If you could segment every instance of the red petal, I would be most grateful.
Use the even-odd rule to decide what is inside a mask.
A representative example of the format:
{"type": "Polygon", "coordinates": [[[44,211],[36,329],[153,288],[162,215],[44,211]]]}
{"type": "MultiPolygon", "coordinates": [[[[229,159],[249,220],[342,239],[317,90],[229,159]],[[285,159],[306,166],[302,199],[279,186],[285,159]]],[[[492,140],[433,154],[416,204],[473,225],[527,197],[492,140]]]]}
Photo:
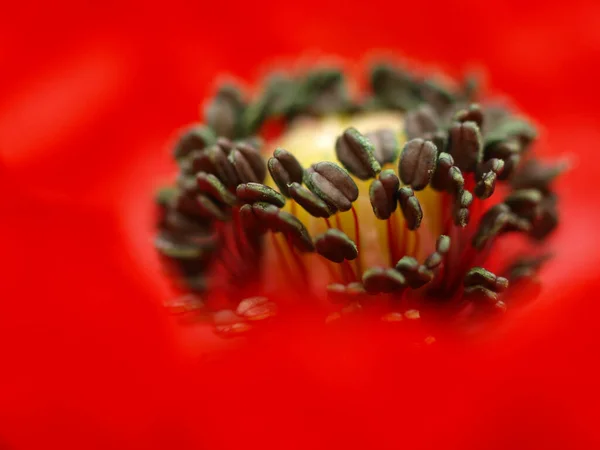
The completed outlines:
{"type": "Polygon", "coordinates": [[[589,206],[598,203],[595,116],[599,99],[594,90],[598,71],[598,2],[510,2],[497,8],[472,0],[465,3],[432,2],[348,4],[342,10],[337,2],[305,2],[301,8],[243,2],[216,4],[169,2],[169,11],[148,9],[147,3],[91,10],[83,3],[13,4],[0,27],[0,56],[3,60],[0,136],[3,193],[2,238],[4,306],[0,315],[2,370],[1,381],[0,436],[10,448],[230,448],[227,443],[264,448],[495,448],[598,448],[593,407],[598,402],[596,357],[596,210],[589,206]],[[167,296],[147,239],[151,234],[149,194],[165,158],[157,153],[175,128],[196,118],[197,102],[207,93],[214,74],[225,69],[252,80],[262,64],[314,48],[356,59],[376,47],[390,48],[455,72],[471,61],[480,61],[490,72],[492,85],[518,99],[525,110],[546,124],[552,153],[569,151],[580,158],[578,169],[564,179],[567,218],[554,243],[569,261],[559,260],[545,272],[555,291],[517,320],[507,335],[478,349],[390,361],[386,340],[364,333],[327,340],[320,336],[292,339],[208,366],[192,359],[211,343],[212,334],[201,328],[172,328],[158,303],[167,296]],[[47,97],[64,88],[60,112],[47,97]],[[69,86],[59,83],[66,73],[72,78],[69,86]],[[41,108],[27,108],[26,98],[41,108]]]}

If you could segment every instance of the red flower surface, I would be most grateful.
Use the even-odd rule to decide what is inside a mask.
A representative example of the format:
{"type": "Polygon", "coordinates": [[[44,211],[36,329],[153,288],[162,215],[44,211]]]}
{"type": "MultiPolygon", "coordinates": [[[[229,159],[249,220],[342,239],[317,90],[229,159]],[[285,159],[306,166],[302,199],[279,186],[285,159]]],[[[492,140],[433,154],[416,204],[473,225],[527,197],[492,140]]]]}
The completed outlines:
{"type": "Polygon", "coordinates": [[[314,2],[297,5],[236,3],[190,4],[174,2],[155,10],[144,4],[91,6],[82,4],[12,5],[3,16],[1,29],[0,184],[4,190],[2,216],[3,291],[0,314],[0,448],[287,448],[598,448],[600,440],[596,422],[600,400],[597,333],[600,236],[597,232],[600,168],[595,144],[599,141],[596,82],[599,72],[600,8],[597,2],[523,2],[483,3],[470,0],[459,4],[435,1],[405,4],[314,2]],[[409,355],[397,351],[390,337],[367,328],[330,337],[295,326],[278,341],[225,352],[223,358],[212,360],[219,342],[205,326],[178,324],[160,305],[169,295],[152,250],[152,191],[169,173],[167,146],[175,129],[197,118],[198,104],[212,91],[215,74],[229,73],[253,82],[274,62],[331,53],[357,62],[381,47],[457,74],[474,62],[487,72],[492,89],[509,94],[544,130],[537,150],[548,156],[568,154],[575,168],[560,181],[562,224],[551,244],[557,255],[543,273],[543,297],[486,341],[409,355]]]}

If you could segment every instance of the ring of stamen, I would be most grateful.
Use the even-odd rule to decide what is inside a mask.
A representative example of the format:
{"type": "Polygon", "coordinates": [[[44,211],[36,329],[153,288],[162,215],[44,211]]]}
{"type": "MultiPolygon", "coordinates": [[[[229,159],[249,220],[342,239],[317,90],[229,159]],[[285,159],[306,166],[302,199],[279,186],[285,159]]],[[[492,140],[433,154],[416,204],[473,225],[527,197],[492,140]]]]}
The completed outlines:
{"type": "Polygon", "coordinates": [[[231,84],[220,89],[206,110],[205,125],[196,125],[183,132],[173,153],[181,170],[175,187],[162,190],[158,198],[161,211],[156,247],[172,272],[196,297],[186,297],[215,316],[217,327],[222,334],[246,332],[299,305],[313,305],[329,323],[357,311],[377,310],[384,322],[396,323],[407,314],[414,319],[452,315],[463,318],[502,312],[511,304],[506,291],[509,281],[534,279],[543,257],[511,263],[501,277],[484,268],[497,237],[514,231],[542,242],[558,224],[556,195],[550,185],[565,167],[543,167],[532,155],[531,147],[536,131],[527,121],[496,105],[476,102],[472,86],[451,91],[432,81],[386,65],[372,69],[371,94],[356,102],[348,93],[341,71],[318,69],[304,76],[284,78],[272,83],[258,98],[248,101],[231,84]],[[260,133],[270,121],[284,119],[284,132],[261,145],[260,133]]]}

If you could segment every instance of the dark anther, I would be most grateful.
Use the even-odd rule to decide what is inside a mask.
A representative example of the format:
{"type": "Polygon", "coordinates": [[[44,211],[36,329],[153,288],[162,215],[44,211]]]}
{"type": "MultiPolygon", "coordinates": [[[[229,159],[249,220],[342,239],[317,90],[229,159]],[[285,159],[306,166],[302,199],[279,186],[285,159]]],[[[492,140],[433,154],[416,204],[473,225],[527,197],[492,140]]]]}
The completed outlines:
{"type": "Polygon", "coordinates": [[[498,204],[489,209],[482,217],[479,223],[478,229],[473,239],[473,246],[478,250],[482,249],[489,240],[504,232],[511,231],[529,231],[532,227],[527,220],[521,219],[511,212],[510,208],[504,204],[498,204]]]}
{"type": "Polygon", "coordinates": [[[241,93],[238,88],[232,85],[225,85],[220,88],[216,95],[206,109],[205,115],[207,124],[215,131],[216,135],[230,138],[234,138],[238,134],[241,123],[240,121],[244,106],[241,93]]]}
{"type": "Polygon", "coordinates": [[[298,88],[298,81],[295,79],[284,73],[276,73],[269,77],[265,91],[270,103],[269,114],[275,116],[286,116],[293,105],[294,98],[298,88]]]}
{"type": "Polygon", "coordinates": [[[198,150],[202,150],[214,143],[217,138],[211,129],[202,125],[194,125],[183,132],[176,145],[174,151],[174,155],[177,160],[185,157],[192,152],[198,150]]]}
{"type": "Polygon", "coordinates": [[[460,194],[456,198],[453,211],[454,221],[455,225],[459,226],[464,227],[468,224],[470,216],[469,208],[472,203],[473,199],[473,195],[467,190],[462,190],[460,194]]]}
{"type": "Polygon", "coordinates": [[[474,286],[466,287],[463,292],[463,298],[472,301],[490,311],[490,312],[503,313],[506,311],[506,304],[498,299],[498,294],[482,286],[474,286]]]}
{"type": "Polygon", "coordinates": [[[521,154],[513,154],[505,159],[505,165],[503,171],[498,176],[498,180],[502,180],[502,181],[510,179],[519,165],[521,158],[521,154]]]}
{"type": "MultiPolygon", "coordinates": [[[[199,161],[203,161],[206,157],[206,149],[201,150],[194,150],[187,155],[187,156],[177,160],[177,162],[179,169],[179,175],[193,175],[199,171],[203,171],[203,167],[197,168],[199,161]]],[[[212,165],[208,166],[212,168],[212,165]]]]}
{"type": "Polygon", "coordinates": [[[211,196],[215,199],[232,207],[236,202],[236,196],[231,193],[215,175],[203,172],[197,173],[196,179],[197,185],[200,192],[211,196]]]}
{"type": "Polygon", "coordinates": [[[194,166],[194,161],[206,153],[202,150],[195,150],[190,152],[186,157],[182,158],[177,161],[179,169],[179,175],[192,175],[196,173],[196,170],[194,166]]]}
{"type": "Polygon", "coordinates": [[[270,301],[265,297],[252,297],[243,300],[239,303],[236,312],[237,315],[247,320],[254,321],[263,320],[275,316],[277,313],[277,307],[275,303],[270,301]]]}
{"type": "Polygon", "coordinates": [[[251,204],[244,204],[240,209],[240,221],[242,225],[242,229],[245,234],[250,238],[255,238],[265,233],[268,229],[265,223],[260,220],[255,214],[253,208],[251,204]]]}
{"type": "Polygon", "coordinates": [[[508,119],[511,115],[511,113],[507,107],[507,106],[501,103],[494,104],[487,104],[483,111],[484,120],[483,125],[484,127],[482,131],[487,135],[488,134],[499,126],[508,119]]]}
{"type": "Polygon", "coordinates": [[[473,172],[483,157],[483,142],[479,128],[475,122],[456,122],[451,127],[449,131],[449,140],[448,147],[449,153],[454,157],[455,165],[465,172],[473,172]]]}
{"type": "Polygon", "coordinates": [[[474,189],[474,192],[477,197],[481,199],[486,199],[492,196],[494,192],[497,178],[497,174],[492,171],[483,174],[480,179],[477,183],[474,189]]]}
{"type": "Polygon", "coordinates": [[[499,294],[508,288],[508,281],[506,278],[497,276],[491,272],[481,267],[473,267],[466,273],[463,283],[465,287],[470,287],[479,285],[499,294]]]}
{"type": "Polygon", "coordinates": [[[196,194],[200,192],[198,185],[196,176],[190,175],[186,175],[182,173],[179,173],[176,178],[175,182],[178,189],[183,193],[187,195],[192,195],[196,194]]]}
{"type": "Polygon", "coordinates": [[[181,161],[179,166],[182,174],[188,174],[192,175],[198,172],[217,173],[215,166],[211,159],[210,154],[215,144],[204,150],[200,150],[191,152],[186,159],[181,161]]]}
{"type": "Polygon", "coordinates": [[[375,216],[379,219],[384,220],[388,219],[397,207],[397,193],[399,188],[400,182],[393,170],[388,169],[381,172],[378,179],[374,180],[371,184],[369,191],[370,200],[375,216]]]}
{"type": "Polygon", "coordinates": [[[324,161],[315,164],[305,171],[305,183],[310,190],[326,202],[333,210],[346,211],[350,210],[354,201],[358,198],[359,192],[356,184],[346,171],[332,162],[324,161]]]}
{"type": "Polygon", "coordinates": [[[401,273],[405,278],[408,285],[413,289],[417,289],[423,286],[432,280],[434,276],[433,272],[427,267],[419,264],[415,258],[410,256],[404,256],[396,263],[395,269],[401,273]]]}
{"type": "Polygon", "coordinates": [[[522,189],[514,191],[505,198],[504,202],[516,215],[529,221],[533,221],[538,217],[540,212],[538,207],[543,197],[541,192],[536,189],[522,189]]]}
{"type": "Polygon", "coordinates": [[[434,109],[429,105],[423,104],[417,108],[408,112],[405,117],[405,132],[408,140],[416,138],[423,137],[428,134],[434,133],[438,130],[439,126],[438,116],[434,109]]]}
{"type": "Polygon", "coordinates": [[[275,206],[267,203],[260,202],[252,205],[252,210],[259,220],[264,221],[265,226],[276,232],[280,232],[290,237],[295,246],[302,252],[312,252],[315,248],[312,240],[308,232],[300,220],[288,212],[281,210],[275,206]]]}
{"type": "Polygon", "coordinates": [[[260,183],[264,181],[266,174],[266,169],[264,160],[259,151],[247,144],[237,144],[230,153],[228,157],[236,172],[240,182],[245,183],[253,182],[260,183]]]}
{"type": "Polygon", "coordinates": [[[285,204],[285,198],[280,193],[269,187],[259,183],[249,182],[251,183],[241,184],[237,186],[236,191],[237,198],[244,203],[264,202],[272,204],[278,207],[283,207],[285,204]]]}
{"type": "Polygon", "coordinates": [[[496,236],[506,225],[510,219],[510,209],[507,205],[499,204],[489,209],[481,218],[478,229],[473,239],[473,246],[478,249],[481,249],[486,244],[488,240],[496,236]]]}
{"type": "Polygon", "coordinates": [[[337,229],[328,229],[326,232],[320,235],[315,238],[315,244],[317,252],[326,258],[339,264],[345,260],[354,260],[358,255],[357,245],[344,233],[337,229]]]}
{"type": "Polygon", "coordinates": [[[471,104],[467,109],[463,109],[457,112],[454,117],[454,120],[460,122],[468,122],[466,121],[474,122],[481,131],[483,122],[483,114],[479,105],[475,104],[471,104]]]}
{"type": "Polygon", "coordinates": [[[199,221],[194,219],[193,217],[188,217],[173,209],[169,209],[164,216],[163,220],[160,225],[162,229],[168,230],[180,234],[192,234],[196,236],[203,236],[212,235],[210,228],[210,222],[199,221]]]}
{"type": "Polygon", "coordinates": [[[509,140],[499,141],[491,145],[486,146],[484,152],[484,159],[487,160],[494,158],[505,160],[512,156],[516,154],[520,154],[522,150],[522,146],[517,139],[507,139],[509,140]]]}
{"type": "Polygon", "coordinates": [[[242,133],[246,135],[249,134],[253,134],[258,132],[263,124],[267,119],[271,110],[271,98],[269,93],[265,92],[261,97],[249,104],[242,114],[241,123],[242,133]]]}
{"type": "Polygon", "coordinates": [[[505,165],[505,163],[503,159],[496,158],[492,158],[481,163],[477,166],[476,173],[476,181],[482,180],[487,173],[492,172],[497,175],[502,173],[505,165]]]}
{"type": "Polygon", "coordinates": [[[281,74],[274,74],[268,79],[260,97],[248,105],[243,115],[243,130],[245,134],[253,134],[259,131],[263,123],[270,117],[277,117],[286,115],[289,111],[293,104],[294,95],[297,89],[297,83],[288,76],[281,74]]]}
{"type": "Polygon", "coordinates": [[[201,208],[193,195],[189,195],[185,193],[180,192],[173,198],[172,203],[173,208],[178,212],[186,216],[197,218],[206,218],[206,216],[203,209],[201,208]]]}
{"type": "Polygon", "coordinates": [[[400,151],[399,141],[396,133],[393,129],[384,128],[372,132],[366,133],[365,137],[372,142],[374,149],[374,155],[376,159],[381,166],[395,161],[400,151]]]}
{"type": "Polygon", "coordinates": [[[399,171],[400,177],[403,183],[411,186],[416,191],[424,189],[429,183],[433,175],[435,169],[437,158],[437,147],[430,141],[426,141],[420,138],[416,138],[407,142],[401,154],[399,166],[399,171]]]}
{"type": "Polygon", "coordinates": [[[413,190],[409,187],[404,186],[398,192],[398,197],[401,209],[405,218],[408,229],[413,230],[419,228],[423,217],[422,209],[418,200],[414,195],[413,190]]]}
{"type": "Polygon", "coordinates": [[[201,238],[194,238],[186,236],[180,236],[165,232],[161,232],[156,238],[154,243],[157,250],[165,256],[176,259],[183,260],[197,260],[208,256],[216,247],[216,241],[212,235],[201,238]]]}
{"type": "Polygon", "coordinates": [[[455,103],[455,97],[438,82],[432,79],[425,79],[420,85],[420,90],[422,98],[429,104],[433,106],[440,116],[447,112],[449,108],[455,103]]]}
{"type": "Polygon", "coordinates": [[[289,196],[301,206],[310,214],[315,217],[329,218],[333,212],[325,202],[315,194],[300,184],[295,182],[289,185],[289,196]]]}
{"type": "Polygon", "coordinates": [[[403,256],[396,264],[395,269],[401,272],[405,275],[408,273],[416,273],[420,266],[419,262],[414,257],[410,256],[403,256]]]}
{"type": "Polygon", "coordinates": [[[380,106],[394,109],[409,110],[417,106],[420,102],[420,94],[418,90],[417,84],[410,74],[385,64],[375,66],[372,70],[370,78],[372,89],[380,106]]]}
{"type": "Polygon", "coordinates": [[[233,141],[232,141],[228,138],[221,136],[217,138],[216,144],[222,148],[224,152],[228,155],[234,147],[235,145],[233,141]]]}
{"type": "Polygon", "coordinates": [[[539,216],[533,221],[532,228],[530,232],[530,236],[537,240],[544,240],[559,224],[557,205],[557,196],[554,194],[547,194],[542,200],[539,205],[539,216]]]}
{"type": "Polygon", "coordinates": [[[448,133],[443,130],[439,130],[430,133],[426,133],[421,137],[424,139],[432,142],[436,147],[438,151],[438,155],[446,149],[448,140],[448,133]]]}
{"type": "Polygon", "coordinates": [[[276,149],[273,155],[273,157],[268,160],[268,168],[271,176],[282,194],[289,197],[288,186],[293,183],[302,183],[304,174],[304,169],[293,154],[283,149],[276,149]]]}
{"type": "Polygon", "coordinates": [[[406,284],[406,280],[400,272],[394,269],[375,267],[377,268],[371,268],[365,271],[362,278],[362,281],[366,291],[370,294],[387,293],[398,291],[404,288],[406,284]]]}
{"type": "Polygon", "coordinates": [[[442,235],[437,238],[436,244],[436,251],[431,254],[426,260],[424,264],[426,268],[432,270],[436,268],[441,264],[443,260],[443,256],[449,251],[450,247],[450,237],[442,235]]]}
{"type": "Polygon", "coordinates": [[[503,302],[498,300],[498,293],[504,292],[508,287],[508,280],[503,277],[499,277],[483,268],[479,267],[474,267],[469,270],[465,276],[463,283],[464,289],[463,297],[479,303],[485,306],[492,306],[494,311],[505,312],[506,306],[503,302]]]}
{"type": "Polygon", "coordinates": [[[335,145],[336,156],[345,168],[353,175],[362,180],[373,178],[381,171],[381,167],[374,154],[374,146],[371,141],[354,128],[351,127],[345,130],[342,135],[337,138],[335,145]]]}
{"type": "Polygon", "coordinates": [[[521,146],[521,149],[526,149],[532,141],[536,138],[537,134],[536,130],[526,121],[518,119],[506,119],[500,123],[488,133],[485,136],[485,147],[492,147],[502,142],[514,139],[518,140],[521,146]]]}
{"type": "Polygon", "coordinates": [[[220,221],[224,221],[228,220],[229,216],[229,211],[227,207],[219,202],[207,196],[201,194],[196,197],[196,201],[201,215],[205,217],[220,221]]]}
{"type": "Polygon", "coordinates": [[[300,91],[295,100],[298,104],[295,106],[304,113],[318,116],[343,111],[348,108],[350,102],[348,95],[344,76],[340,70],[333,68],[321,68],[308,73],[300,87],[300,91]]]}
{"type": "Polygon", "coordinates": [[[506,275],[510,281],[512,283],[518,280],[534,278],[542,265],[549,260],[553,256],[550,254],[543,254],[543,255],[532,257],[528,257],[520,258],[511,263],[505,271],[506,275]]]}
{"type": "Polygon", "coordinates": [[[564,162],[554,165],[549,165],[547,166],[534,159],[530,159],[521,166],[511,181],[511,185],[516,189],[534,188],[546,193],[550,191],[550,184],[561,174],[568,168],[568,164],[564,162]]]}
{"type": "Polygon", "coordinates": [[[433,189],[440,191],[446,191],[450,189],[451,179],[452,181],[450,170],[454,165],[454,160],[451,155],[447,153],[441,152],[438,157],[435,171],[431,180],[431,185],[433,189]]]}
{"type": "Polygon", "coordinates": [[[484,151],[484,159],[487,161],[495,158],[504,161],[504,166],[502,171],[497,174],[498,180],[506,180],[512,177],[519,163],[521,158],[522,144],[515,138],[510,140],[502,141],[491,146],[486,147],[484,151]]]}
{"type": "Polygon", "coordinates": [[[237,174],[232,164],[228,159],[228,154],[230,154],[229,146],[224,142],[215,144],[210,147],[204,152],[194,159],[194,166],[197,171],[203,171],[208,173],[212,173],[218,177],[225,186],[233,189],[239,182],[237,174]]]}
{"type": "Polygon", "coordinates": [[[461,196],[464,190],[464,178],[460,169],[456,166],[451,166],[448,172],[448,178],[449,178],[447,186],[447,190],[452,193],[458,198],[461,196]]]}

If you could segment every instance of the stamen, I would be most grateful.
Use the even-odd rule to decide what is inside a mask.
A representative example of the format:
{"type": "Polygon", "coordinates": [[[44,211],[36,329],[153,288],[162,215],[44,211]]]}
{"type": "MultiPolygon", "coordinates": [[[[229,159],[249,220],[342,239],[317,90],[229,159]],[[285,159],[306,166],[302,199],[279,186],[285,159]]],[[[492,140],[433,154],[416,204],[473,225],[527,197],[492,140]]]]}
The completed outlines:
{"type": "Polygon", "coordinates": [[[531,157],[535,128],[505,108],[471,103],[476,96],[470,83],[449,91],[439,83],[381,64],[370,72],[371,94],[366,102],[351,98],[341,71],[333,69],[315,69],[304,75],[276,77],[255,100],[245,98],[241,90],[231,85],[221,87],[207,109],[203,125],[194,125],[182,133],[174,151],[179,172],[173,187],[162,191],[158,200],[161,215],[156,247],[178,281],[183,281],[192,292],[205,294],[200,303],[214,316],[218,331],[231,335],[247,332],[266,319],[273,318],[285,303],[272,298],[258,280],[280,280],[282,287],[320,299],[326,294],[342,309],[327,316],[338,320],[370,310],[392,326],[401,322],[433,323],[440,318],[505,310],[516,288],[506,289],[509,281],[538,289],[536,274],[541,262],[515,262],[501,278],[484,269],[497,240],[507,233],[517,233],[541,242],[558,226],[558,198],[550,186],[566,165],[544,167],[531,157]],[[282,125],[279,134],[269,132],[265,125],[277,121],[282,125]],[[435,250],[424,256],[435,239],[435,250]],[[373,212],[362,210],[367,200],[373,212]],[[495,197],[488,209],[484,200],[495,197]]]}

